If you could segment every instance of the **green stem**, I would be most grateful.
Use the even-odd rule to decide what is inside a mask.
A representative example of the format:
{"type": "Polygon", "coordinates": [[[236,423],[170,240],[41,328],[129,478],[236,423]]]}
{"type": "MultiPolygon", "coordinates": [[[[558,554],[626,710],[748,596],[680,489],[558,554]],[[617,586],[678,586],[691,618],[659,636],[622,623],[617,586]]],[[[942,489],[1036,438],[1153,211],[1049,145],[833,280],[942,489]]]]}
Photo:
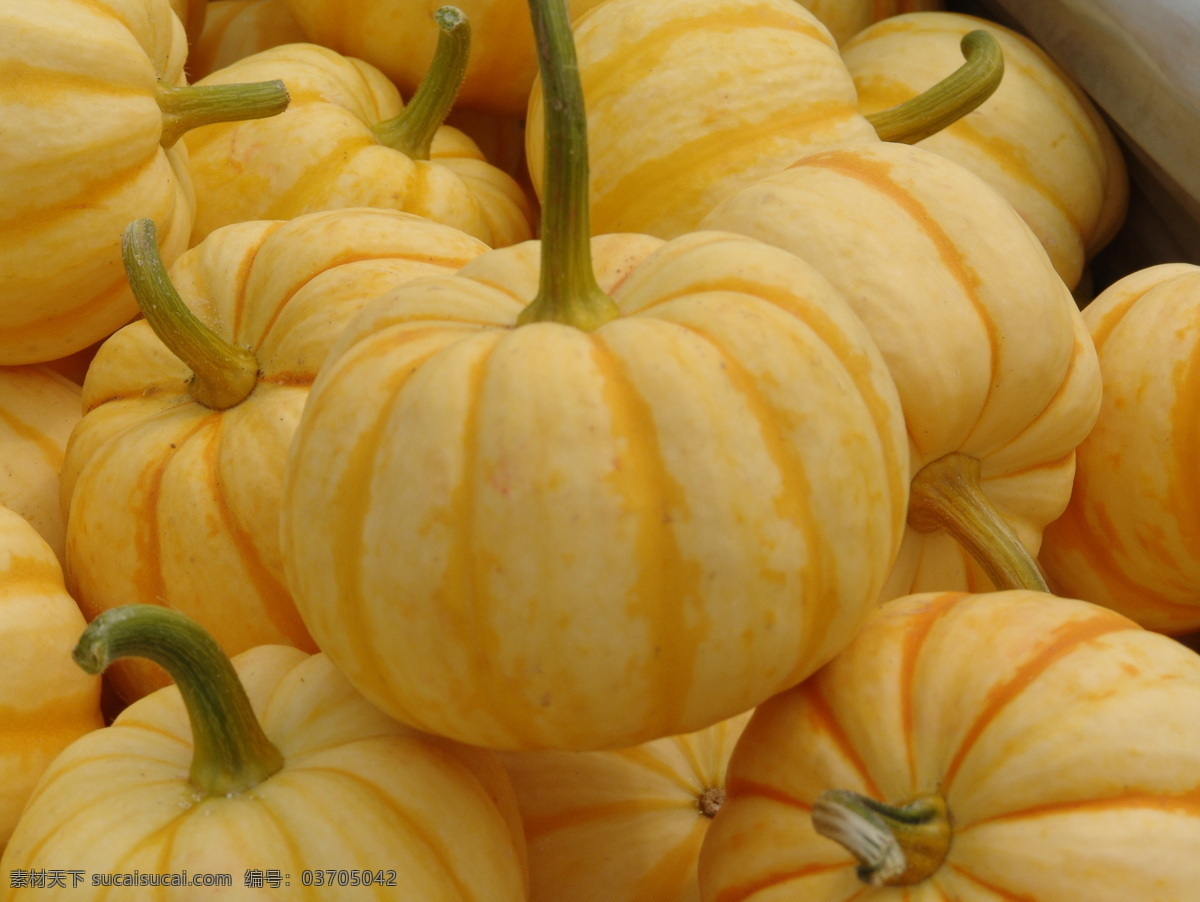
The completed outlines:
{"type": "Polygon", "coordinates": [[[982,490],[980,462],[976,459],[960,453],[951,453],[924,466],[911,481],[908,523],[920,532],[947,531],[966,549],[985,571],[997,589],[1022,589],[1049,592],[1046,581],[1033,557],[982,490]]]}
{"type": "Polygon", "coordinates": [[[212,409],[223,410],[240,403],[254,389],[258,379],[258,361],[250,350],[232,345],[203,323],[185,304],[171,282],[159,255],[155,225],[151,219],[139,219],[130,224],[123,233],[122,252],[129,283],[144,317],[165,346],[189,367],[194,374],[189,384],[189,392],[196,401],[212,409]]]}
{"type": "Polygon", "coordinates": [[[940,131],[974,110],[990,97],[1002,80],[1004,68],[1003,54],[997,41],[986,30],[975,30],[965,35],[959,44],[965,60],[964,65],[923,93],[894,107],[871,114],[866,117],[882,141],[914,144],[940,131]]]}
{"type": "Polygon", "coordinates": [[[862,881],[873,886],[894,886],[915,884],[932,875],[942,863],[949,849],[952,831],[945,801],[939,795],[925,795],[902,805],[892,806],[846,790],[830,790],[821,794],[814,804],[811,817],[816,832],[846,847],[860,863],[856,873],[862,881]]]}
{"type": "Polygon", "coordinates": [[[395,117],[375,125],[372,130],[381,143],[403,153],[413,160],[429,160],[433,137],[449,113],[466,74],[471,42],[471,30],[466,14],[454,6],[442,6],[434,14],[440,33],[431,66],[405,109],[395,117]]]}
{"type": "Polygon", "coordinates": [[[171,147],[186,131],[208,124],[269,117],[281,113],[287,108],[290,98],[284,83],[280,80],[244,84],[170,86],[159,83],[157,89],[157,100],[163,116],[163,126],[160,142],[163,147],[171,147]]]}
{"type": "Polygon", "coordinates": [[[538,55],[545,113],[545,158],[543,191],[540,278],[538,294],[519,316],[518,324],[551,321],[590,331],[619,315],[615,302],[599,288],[592,266],[590,239],[590,209],[587,146],[587,124],[582,87],[565,0],[529,0],[538,55]]]}
{"type": "Polygon", "coordinates": [[[200,625],[179,612],[155,605],[133,604],[109,609],[94,619],[81,636],[73,652],[74,661],[89,674],[101,674],[113,661],[127,657],[144,657],[162,666],[175,680],[187,709],[193,737],[193,756],[189,781],[205,796],[225,796],[252,788],[283,768],[283,757],[263,732],[233,666],[218,644],[200,625]]]}

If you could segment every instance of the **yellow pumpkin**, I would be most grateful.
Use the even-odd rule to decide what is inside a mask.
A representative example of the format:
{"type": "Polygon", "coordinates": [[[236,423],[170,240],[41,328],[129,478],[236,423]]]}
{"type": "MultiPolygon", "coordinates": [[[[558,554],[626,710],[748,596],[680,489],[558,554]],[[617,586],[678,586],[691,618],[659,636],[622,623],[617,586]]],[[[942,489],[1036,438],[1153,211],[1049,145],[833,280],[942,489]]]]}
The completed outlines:
{"type": "Polygon", "coordinates": [[[286,219],[318,210],[371,206],[413,213],[458,228],[496,248],[532,238],[531,213],[527,197],[511,176],[488,163],[473,142],[457,129],[433,123],[432,145],[422,152],[406,145],[390,146],[381,128],[401,115],[404,105],[395,87],[375,67],[313,44],[288,44],[258,52],[200,80],[199,85],[233,84],[263,76],[281,78],[293,99],[286,113],[270,119],[211,125],[192,131],[185,137],[197,199],[193,244],[220,226],[253,219],[286,219]]]}
{"type": "Polygon", "coordinates": [[[501,753],[500,757],[512,781],[528,845],[532,902],[698,902],[697,859],[703,837],[723,803],[726,763],[751,713],[746,712],[695,733],[668,737],[622,750],[583,752],[543,751],[501,753]]]}
{"type": "Polygon", "coordinates": [[[872,24],[889,17],[911,12],[941,10],[944,4],[939,0],[798,0],[802,5],[812,12],[828,29],[839,45],[843,45],[852,37],[872,24]]]}
{"type": "Polygon", "coordinates": [[[196,81],[238,60],[274,46],[305,41],[305,36],[282,0],[210,0],[202,32],[189,49],[187,68],[191,80],[196,81]]]}
{"type": "Polygon", "coordinates": [[[1055,590],[1111,607],[1149,628],[1172,634],[1200,629],[1200,528],[1197,517],[1200,489],[1196,483],[1197,409],[1200,348],[1200,266],[1173,262],[1137,271],[1108,287],[1082,313],[1096,346],[1105,390],[1098,422],[1079,448],[1073,493],[1065,513],[1047,528],[1040,557],[1055,590]]]}
{"type": "MultiPolygon", "coordinates": [[[[452,271],[488,248],[469,236],[409,214],[365,209],[316,213],[285,222],[252,221],[218,230],[178,259],[170,272],[183,301],[201,322],[196,335],[215,333],[218,348],[242,348],[237,367],[197,362],[198,378],[143,318],[109,338],[94,359],[83,388],[84,415],[71,434],[62,475],[62,504],[67,513],[67,564],[69,584],[89,620],[107,608],[135,602],[162,604],[182,610],[200,621],[231,654],[259,644],[282,642],[314,650],[285,583],[278,541],[279,501],[287,450],[313,380],[341,327],[368,299],[410,278],[452,271]],[[229,371],[245,377],[231,397],[217,399],[229,371]]],[[[119,694],[128,701],[164,684],[167,676],[146,660],[120,662],[110,674],[119,694]]]]}
{"type": "Polygon", "coordinates": [[[1129,197],[1128,176],[1122,153],[1114,136],[1081,88],[1033,42],[1008,28],[965,14],[928,12],[893,17],[872,26],[842,46],[842,56],[857,88],[860,108],[867,114],[890,108],[936,83],[959,58],[959,39],[974,29],[986,27],[1001,45],[1007,64],[999,89],[981,107],[921,142],[922,147],[949,157],[979,175],[1012,204],[1038,236],[1063,280],[1073,289],[1079,283],[1085,263],[1113,237],[1123,220],[1129,197]]]}
{"type": "MultiPolygon", "coordinates": [[[[406,96],[415,90],[423,78],[435,53],[435,34],[431,29],[431,17],[439,3],[415,3],[410,0],[284,0],[310,41],[367,61],[382,70],[406,96]]],[[[523,116],[537,68],[526,0],[462,0],[455,4],[471,21],[474,34],[473,50],[457,106],[510,116],[523,116]]],[[[571,18],[577,18],[601,0],[567,0],[571,18]]]]}
{"type": "Polygon", "coordinates": [[[0,899],[191,899],[246,894],[285,900],[324,898],[420,899],[424,902],[520,902],[526,898],[524,847],[512,819],[512,790],[494,754],[426,737],[393,722],[362,699],[323,655],[310,656],[285,646],[258,646],[229,661],[196,625],[162,608],[135,605],[109,612],[86,630],[74,653],[81,666],[94,674],[121,655],[150,654],[174,673],[176,683],[128,707],[111,726],[76,741],[57,758],[42,778],[0,863],[5,879],[0,899]],[[83,872],[84,883],[53,888],[23,886],[6,875],[65,867],[83,872]],[[149,882],[154,874],[185,881],[175,885],[149,882]],[[226,883],[190,883],[222,875],[226,883]]]}
{"type": "Polygon", "coordinates": [[[61,567],[53,551],[28,522],[7,507],[0,507],[0,709],[5,713],[0,722],[0,850],[4,847],[35,784],[58,753],[79,737],[102,726],[99,679],[79,671],[70,660],[70,651],[85,624],[81,613],[65,589],[61,567]]]}
{"type": "Polygon", "coordinates": [[[206,17],[209,7],[209,0],[170,0],[170,4],[173,11],[180,20],[184,27],[189,46],[194,44],[201,34],[206,24],[206,17]]]}
{"type": "Polygon", "coordinates": [[[668,243],[635,234],[588,238],[585,120],[565,9],[539,0],[532,7],[550,98],[551,159],[541,241],[488,252],[445,279],[419,279],[374,300],[348,325],[313,386],[288,457],[282,509],[282,541],[288,583],[312,636],[366,696],[401,721],[458,740],[504,749],[617,747],[696,730],[743,711],[807,674],[849,640],[869,610],[895,550],[904,512],[906,451],[895,389],[860,322],[812,268],[788,253],[727,233],[694,233],[668,243]]]}
{"type": "MultiPolygon", "coordinates": [[[[0,120],[0,272],[0,366],[44,362],[66,356],[99,341],[136,316],[137,308],[121,268],[120,235],[127,223],[138,217],[152,218],[159,230],[163,257],[171,260],[187,246],[195,204],[184,151],[176,142],[180,133],[196,123],[195,92],[182,84],[186,43],[183,28],[166,0],[4,0],[0,5],[0,32],[9,38],[0,56],[17,89],[7,92],[0,120]]],[[[228,102],[209,103],[203,117],[216,118],[277,112],[287,101],[282,86],[226,88],[239,112],[231,113],[228,102]]]]}
{"type": "Polygon", "coordinates": [[[759,706],[730,759],[726,802],[708,832],[699,858],[701,897],[706,902],[830,902],[906,900],[1104,902],[1191,899],[1200,878],[1200,817],[1200,656],[1100,606],[1031,591],[923,594],[883,604],[850,646],[807,682],[759,706]]]}
{"type": "Polygon", "coordinates": [[[0,470],[0,504],[26,519],[49,545],[60,563],[65,563],[65,528],[59,500],[59,482],[67,441],[82,412],[81,392],[78,385],[48,368],[37,366],[0,367],[0,459],[5,463],[0,470]]]}
{"type": "Polygon", "coordinates": [[[1101,379],[1093,345],[1073,299],[1034,234],[1003,198],[967,169],[921,147],[881,142],[814,154],[730,197],[705,218],[704,227],[729,229],[784,248],[813,263],[848,300],[879,345],[900,393],[908,429],[913,482],[908,529],[884,599],[923,590],[1045,587],[1034,561],[1044,526],[1062,513],[1070,495],[1076,447],[1097,419],[1101,379]],[[988,561],[987,549],[1000,552],[988,561]]]}

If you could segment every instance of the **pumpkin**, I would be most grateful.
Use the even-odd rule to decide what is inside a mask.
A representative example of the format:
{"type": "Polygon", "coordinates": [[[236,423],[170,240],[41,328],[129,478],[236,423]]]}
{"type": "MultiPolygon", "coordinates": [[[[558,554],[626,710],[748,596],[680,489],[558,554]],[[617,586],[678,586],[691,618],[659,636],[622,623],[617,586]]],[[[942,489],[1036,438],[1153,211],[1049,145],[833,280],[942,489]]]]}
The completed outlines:
{"type": "Polygon", "coordinates": [[[51,548],[61,565],[65,561],[65,529],[59,501],[59,479],[69,435],[81,416],[81,394],[79,386],[50,369],[39,366],[0,367],[0,458],[5,462],[0,471],[0,504],[26,519],[51,548]]]}
{"type": "Polygon", "coordinates": [[[1131,274],[1108,287],[1084,310],[1083,317],[1096,345],[1105,390],[1097,424],[1079,447],[1073,492],[1065,513],[1047,528],[1040,558],[1055,590],[1111,607],[1149,628],[1175,634],[1200,629],[1200,535],[1197,530],[1197,490],[1195,479],[1197,360],[1200,355],[1200,267],[1187,263],[1159,264],[1131,274]]]}
{"type": "MultiPolygon", "coordinates": [[[[609,0],[577,22],[575,34],[588,117],[593,227],[597,233],[635,231],[669,239],[691,231],[720,200],[810,153],[830,146],[886,140],[910,141],[982,102],[1001,77],[1003,62],[986,32],[971,44],[970,62],[912,112],[909,105],[887,112],[881,130],[859,110],[853,82],[826,27],[794,0],[609,0]]],[[[527,159],[535,188],[541,185],[544,162],[543,108],[535,86],[527,114],[527,159]]]]}
{"type": "Polygon", "coordinates": [[[201,95],[184,85],[185,32],[166,0],[4,0],[0,5],[0,31],[9,37],[0,58],[21,89],[8,92],[0,119],[0,230],[0,365],[38,363],[64,357],[102,339],[137,315],[137,308],[124,277],[119,252],[121,230],[135,217],[151,218],[159,228],[162,255],[170,261],[186,247],[192,223],[194,199],[184,150],[175,144],[180,134],[200,121],[277,112],[287,103],[282,85],[244,86],[201,95]]]}
{"type": "Polygon", "coordinates": [[[701,841],[724,800],[725,768],[734,746],[751,714],[746,712],[695,733],[659,739],[630,748],[595,752],[539,751],[501,753],[500,758],[510,776],[528,843],[531,881],[530,902],[698,902],[697,862],[701,841]]]}
{"type": "MultiPolygon", "coordinates": [[[[286,222],[256,221],[223,228],[180,257],[170,271],[181,298],[155,263],[144,221],[132,227],[126,249],[139,290],[149,303],[146,317],[116,333],[98,351],[83,387],[83,416],[71,434],[62,473],[62,504],[67,513],[67,565],[69,586],[89,620],[105,609],[133,602],[164,604],[198,619],[231,654],[259,644],[286,643],[315,651],[285,583],[278,542],[279,501],[287,449],[313,379],[342,326],[369,298],[415,276],[452,271],[488,248],[469,236],[409,214],[364,209],[315,213],[286,222]],[[171,332],[180,330],[203,349],[196,353],[171,332]],[[164,324],[160,309],[173,306],[164,324]]],[[[166,675],[147,660],[119,661],[110,674],[121,697],[130,701],[165,683],[166,675]]]]}
{"type": "MultiPolygon", "coordinates": [[[[406,96],[417,89],[435,54],[435,36],[429,23],[435,4],[414,3],[409,0],[283,0],[310,41],[367,61],[384,72],[406,96]]],[[[523,0],[464,0],[456,4],[472,23],[474,37],[472,54],[456,104],[461,107],[510,116],[523,116],[537,69],[527,7],[523,0]]],[[[574,20],[601,0],[567,0],[570,14],[574,20]]]]}
{"type": "Polygon", "coordinates": [[[528,199],[511,176],[488,163],[473,142],[458,130],[441,125],[454,94],[454,66],[461,66],[469,45],[470,29],[461,18],[447,12],[443,22],[443,49],[424,95],[417,94],[405,109],[396,88],[375,67],[313,44],[289,44],[264,50],[199,80],[198,85],[234,83],[267,75],[283,79],[293,99],[288,111],[275,119],[215,125],[195,130],[185,137],[198,199],[193,244],[222,225],[254,219],[286,219],[317,210],[365,206],[403,210],[458,228],[496,248],[533,237],[528,199]]]}
{"type": "Polygon", "coordinates": [[[706,835],[699,859],[701,898],[707,902],[764,902],[933,899],[972,902],[1018,899],[1093,902],[1190,899],[1200,877],[1200,860],[1193,854],[1200,836],[1196,807],[1200,780],[1200,657],[1169,638],[1142,629],[1121,615],[1090,603],[1021,590],[975,595],[961,593],[921,594],[883,604],[847,649],[805,683],[758,706],[727,767],[727,800],[706,835]]]}
{"type": "Polygon", "coordinates": [[[695,233],[666,244],[648,236],[614,235],[588,241],[585,123],[564,12],[537,3],[538,33],[552,32],[544,66],[555,111],[542,240],[484,253],[449,278],[419,279],[374,300],[348,325],[315,381],[289,454],[282,506],[282,538],[287,581],[313,638],[368,698],[397,718],[432,733],[500,749],[616,747],[696,730],[742,711],[807,674],[846,643],[866,616],[894,554],[905,505],[906,447],[894,389],[876,349],[844,301],[794,255],[727,233],[695,233]]]}
{"type": "Polygon", "coordinates": [[[826,26],[839,45],[844,45],[849,39],[872,24],[889,17],[916,11],[942,10],[944,4],[939,0],[798,0],[826,26]]]}
{"type": "Polygon", "coordinates": [[[1015,207],[1041,240],[1061,277],[1071,289],[1079,284],[1085,263],[1113,237],[1123,220],[1129,197],[1128,176],[1122,153],[1110,129],[1080,87],[1033,42],[1010,29],[964,14],[927,12],[892,17],[868,28],[842,47],[842,55],[857,90],[860,108],[867,114],[887,109],[935,84],[957,60],[961,36],[984,25],[1001,45],[1007,64],[1002,84],[984,105],[923,141],[920,146],[951,158],[982,177],[1015,207]]]}
{"type": "Polygon", "coordinates": [[[210,0],[202,32],[190,48],[187,65],[189,76],[194,82],[245,57],[274,46],[305,41],[304,35],[282,0],[210,0]]]}
{"type": "Polygon", "coordinates": [[[176,683],[130,706],[109,726],[71,744],[45,772],[0,863],[4,874],[69,866],[84,872],[86,883],[53,890],[5,880],[0,899],[47,898],[103,899],[118,895],[103,880],[159,876],[186,881],[174,886],[143,882],[136,898],[150,900],[191,899],[204,895],[255,891],[248,871],[274,869],[279,885],[268,896],[289,901],[336,894],[338,898],[422,899],[431,902],[513,902],[526,898],[523,843],[501,806],[511,806],[511,789],[493,754],[422,736],[388,719],[360,698],[325,657],[284,646],[261,646],[229,660],[196,624],[176,612],[154,606],[133,605],[110,611],[90,625],[77,644],[74,659],[89,673],[100,673],[109,661],[130,655],[151,655],[174,674],[176,683]],[[188,881],[224,874],[229,888],[193,889],[188,881]]]}
{"type": "Polygon", "coordinates": [[[172,10],[180,20],[184,27],[189,47],[197,41],[205,26],[209,4],[209,0],[169,0],[172,10]]]}
{"type": "Polygon", "coordinates": [[[0,707],[5,713],[0,725],[0,850],[8,840],[35,784],[58,753],[83,734],[102,727],[99,678],[82,673],[70,662],[70,651],[84,625],[83,617],[64,587],[62,571],[54,552],[26,520],[10,509],[0,506],[0,707]]]}
{"type": "Polygon", "coordinates": [[[704,227],[730,230],[782,247],[813,263],[849,301],[879,345],[901,395],[910,443],[911,476],[909,528],[882,598],[943,589],[1046,588],[1035,561],[1043,528],[1064,510],[1071,491],[1076,447],[1095,421],[1100,406],[1100,375],[1093,345],[1073,299],[1032,231],[1001,196],[965,168],[921,147],[880,142],[817,153],[730,197],[705,218],[704,227]]]}

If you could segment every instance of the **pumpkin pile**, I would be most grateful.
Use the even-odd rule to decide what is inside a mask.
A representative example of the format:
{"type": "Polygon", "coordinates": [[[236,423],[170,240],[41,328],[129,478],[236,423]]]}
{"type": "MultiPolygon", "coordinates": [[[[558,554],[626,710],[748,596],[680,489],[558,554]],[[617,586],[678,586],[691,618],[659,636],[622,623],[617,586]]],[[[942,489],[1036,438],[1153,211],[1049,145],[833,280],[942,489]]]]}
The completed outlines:
{"type": "Polygon", "coordinates": [[[779,902],[904,899],[1189,900],[1200,883],[1200,656],[1174,637],[1200,629],[1200,414],[1200,268],[1184,261],[1136,270],[1091,294],[1089,262],[1117,235],[1130,200],[1123,150],[1085,93],[1033,42],[998,23],[927,4],[820,0],[469,0],[431,12],[410,0],[0,0],[7,107],[0,121],[0,446],[0,705],[0,898],[367,899],[433,902],[779,902]]]}

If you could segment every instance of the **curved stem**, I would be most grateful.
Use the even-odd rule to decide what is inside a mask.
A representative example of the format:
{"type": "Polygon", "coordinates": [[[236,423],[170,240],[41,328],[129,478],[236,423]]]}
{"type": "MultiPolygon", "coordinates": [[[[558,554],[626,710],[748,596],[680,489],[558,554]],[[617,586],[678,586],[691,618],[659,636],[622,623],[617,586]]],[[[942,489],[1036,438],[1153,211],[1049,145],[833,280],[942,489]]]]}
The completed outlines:
{"type": "Polygon", "coordinates": [[[892,108],[874,113],[866,117],[882,141],[914,144],[936,133],[971,112],[987,100],[1000,84],[1004,69],[1003,53],[997,41],[987,31],[980,29],[968,33],[961,39],[960,47],[966,62],[959,69],[921,94],[892,108]]]}
{"type": "Polygon", "coordinates": [[[234,406],[250,394],[258,381],[258,361],[250,350],[229,344],[202,322],[185,304],[171,282],[159,255],[155,227],[151,219],[139,219],[127,226],[122,239],[122,251],[127,277],[141,311],[160,340],[191,369],[194,375],[189,384],[189,392],[196,401],[213,409],[221,410],[234,406]]]}
{"type": "Polygon", "coordinates": [[[558,322],[589,331],[618,316],[616,303],[600,289],[593,272],[590,243],[590,209],[587,147],[587,126],[582,87],[565,0],[529,0],[538,54],[545,113],[545,153],[539,293],[520,315],[517,324],[544,321],[558,322]]]}
{"type": "Polygon", "coordinates": [[[224,796],[251,788],[283,768],[283,757],[263,732],[231,662],[210,635],[194,621],[179,612],[161,606],[137,604],[108,609],[93,620],[81,636],[73,652],[74,661],[89,674],[101,674],[112,661],[131,656],[147,658],[162,666],[176,682],[187,710],[193,736],[193,756],[189,780],[204,796],[224,796]]]}
{"type": "Polygon", "coordinates": [[[898,886],[918,883],[934,873],[945,858],[950,846],[952,831],[945,802],[939,795],[922,796],[902,805],[892,806],[846,790],[830,790],[821,794],[814,803],[812,817],[814,828],[820,834],[840,844],[853,854],[860,864],[856,872],[862,881],[874,886],[898,886]]]}
{"type": "Polygon", "coordinates": [[[282,80],[273,81],[228,85],[200,85],[170,86],[159,83],[157,87],[157,100],[163,116],[163,126],[160,142],[163,147],[171,147],[186,131],[208,124],[270,117],[283,112],[291,100],[282,80]]]}
{"type": "Polygon", "coordinates": [[[908,523],[920,532],[947,531],[967,550],[988,575],[997,589],[1026,589],[1048,593],[1047,584],[1035,560],[982,490],[980,462],[976,459],[959,453],[951,453],[924,466],[911,481],[908,523]]]}
{"type": "Polygon", "coordinates": [[[428,160],[434,136],[449,113],[465,76],[469,57],[471,38],[470,24],[464,12],[454,6],[442,6],[434,14],[440,33],[431,66],[405,109],[395,117],[373,126],[372,131],[382,144],[402,152],[413,160],[428,160]]]}

